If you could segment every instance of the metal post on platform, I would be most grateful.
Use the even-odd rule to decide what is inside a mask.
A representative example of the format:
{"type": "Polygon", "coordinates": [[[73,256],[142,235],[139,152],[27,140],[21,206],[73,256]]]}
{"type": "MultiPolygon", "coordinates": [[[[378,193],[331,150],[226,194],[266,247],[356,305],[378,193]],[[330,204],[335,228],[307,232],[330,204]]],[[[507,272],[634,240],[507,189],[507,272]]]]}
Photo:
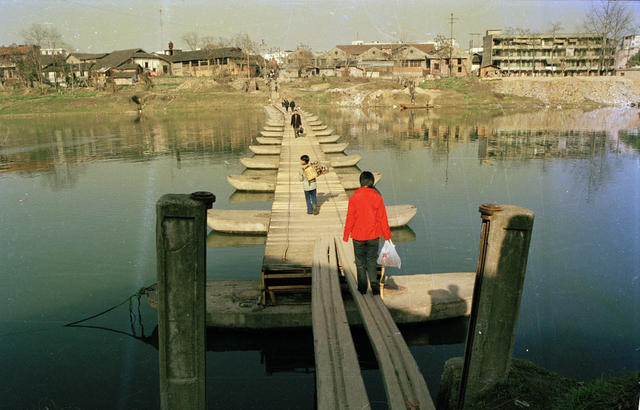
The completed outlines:
{"type": "Polygon", "coordinates": [[[506,378],[510,365],[523,286],[534,217],[533,211],[516,206],[484,204],[479,209],[482,218],[481,243],[475,282],[472,307],[459,391],[458,408],[462,408],[479,394],[506,378]]]}
{"type": "Polygon", "coordinates": [[[178,194],[168,194],[161,197],[156,204],[157,218],[156,232],[158,291],[158,334],[160,389],[161,409],[206,409],[205,384],[206,368],[205,356],[206,348],[205,295],[206,273],[206,212],[215,200],[215,196],[208,192],[197,192],[190,195],[178,194]]]}

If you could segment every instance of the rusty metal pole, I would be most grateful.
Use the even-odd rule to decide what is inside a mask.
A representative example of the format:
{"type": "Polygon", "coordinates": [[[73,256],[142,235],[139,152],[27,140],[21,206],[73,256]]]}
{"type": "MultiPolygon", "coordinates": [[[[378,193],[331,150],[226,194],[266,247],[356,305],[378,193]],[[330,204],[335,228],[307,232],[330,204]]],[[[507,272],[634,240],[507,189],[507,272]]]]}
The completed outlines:
{"type": "Polygon", "coordinates": [[[458,407],[464,408],[465,403],[469,403],[479,394],[506,378],[510,365],[523,286],[534,217],[533,211],[516,206],[484,204],[479,209],[482,218],[481,241],[472,307],[459,392],[458,407]]]}
{"type": "Polygon", "coordinates": [[[206,409],[205,387],[206,361],[205,285],[206,281],[206,210],[211,208],[216,196],[207,192],[197,192],[191,195],[171,194],[162,196],[157,203],[157,228],[156,233],[158,289],[158,331],[160,390],[161,408],[166,410],[173,409],[206,409]]]}

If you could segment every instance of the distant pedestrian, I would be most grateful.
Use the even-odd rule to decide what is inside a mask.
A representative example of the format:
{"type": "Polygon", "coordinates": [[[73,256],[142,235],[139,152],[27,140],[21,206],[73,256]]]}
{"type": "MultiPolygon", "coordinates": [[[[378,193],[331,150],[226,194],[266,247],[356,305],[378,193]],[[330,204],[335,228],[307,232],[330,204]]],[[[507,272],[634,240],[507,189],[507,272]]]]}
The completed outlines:
{"type": "Polygon", "coordinates": [[[391,236],[385,206],[382,196],[373,188],[374,182],[374,175],[368,171],[363,171],[360,176],[360,188],[354,192],[349,201],[343,236],[343,240],[347,242],[350,236],[353,240],[353,245],[357,270],[357,277],[358,289],[362,295],[366,293],[369,280],[373,294],[379,294],[379,284],[377,280],[377,266],[378,240],[381,235],[386,240],[390,240],[391,236]]]}
{"type": "Polygon", "coordinates": [[[275,91],[277,94],[278,90],[278,85],[276,80],[275,85],[275,91]]]}
{"type": "Polygon", "coordinates": [[[293,109],[293,114],[292,114],[290,123],[293,129],[295,134],[295,138],[299,137],[300,133],[300,127],[302,127],[302,123],[300,114],[298,113],[298,109],[296,108],[297,109],[293,109]]]}
{"type": "Polygon", "coordinates": [[[310,159],[308,155],[306,153],[300,157],[300,163],[302,167],[299,172],[299,178],[302,182],[307,208],[307,214],[313,214],[317,215],[319,212],[317,205],[317,185],[316,181],[317,173],[309,163],[310,159]],[[306,170],[309,166],[313,169],[306,170]]]}
{"type": "Polygon", "coordinates": [[[290,106],[292,113],[295,108],[295,104],[294,100],[291,100],[289,103],[289,108],[290,106]]]}
{"type": "Polygon", "coordinates": [[[284,107],[286,112],[288,112],[289,106],[289,101],[286,99],[284,99],[283,102],[283,107],[284,107]]]}

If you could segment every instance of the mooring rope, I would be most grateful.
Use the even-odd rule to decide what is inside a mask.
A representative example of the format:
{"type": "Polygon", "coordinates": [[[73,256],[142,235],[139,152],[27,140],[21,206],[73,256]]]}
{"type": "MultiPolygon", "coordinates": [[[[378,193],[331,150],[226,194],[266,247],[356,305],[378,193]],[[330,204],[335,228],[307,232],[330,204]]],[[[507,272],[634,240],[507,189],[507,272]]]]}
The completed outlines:
{"type": "Polygon", "coordinates": [[[140,300],[141,296],[145,294],[153,288],[153,284],[152,286],[144,287],[140,288],[137,292],[128,297],[121,302],[99,313],[80,320],[65,324],[64,327],[70,327],[105,314],[119,307],[128,302],[129,302],[129,309],[130,319],[133,327],[133,322],[134,320],[132,311],[133,307],[131,302],[134,297],[138,297],[138,314],[140,314],[139,310],[140,300]]]}

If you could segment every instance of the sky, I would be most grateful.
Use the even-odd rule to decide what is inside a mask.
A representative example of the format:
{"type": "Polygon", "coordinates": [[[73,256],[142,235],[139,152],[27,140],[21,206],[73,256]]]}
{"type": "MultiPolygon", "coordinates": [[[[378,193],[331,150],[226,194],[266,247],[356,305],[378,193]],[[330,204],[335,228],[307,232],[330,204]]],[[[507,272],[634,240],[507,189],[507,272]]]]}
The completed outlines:
{"type": "MultiPolygon", "coordinates": [[[[0,0],[0,45],[24,44],[22,32],[33,24],[41,24],[53,26],[62,34],[71,51],[90,52],[107,52],[118,49],[141,48],[149,52],[166,49],[168,41],[173,41],[175,48],[188,49],[181,37],[187,32],[197,32],[201,36],[230,37],[237,33],[245,33],[258,42],[264,40],[266,48],[295,49],[300,43],[308,45],[316,52],[328,50],[338,44],[349,44],[355,40],[388,42],[401,41],[431,41],[437,34],[450,35],[449,16],[454,13],[454,36],[462,48],[468,48],[471,39],[478,44],[487,29],[523,28],[536,32],[544,31],[554,22],[562,22],[561,32],[582,32],[582,20],[594,2],[587,0],[311,0],[129,0],[0,0]]],[[[640,1],[629,0],[622,2],[636,15],[636,21],[640,20],[640,1]]]]}

